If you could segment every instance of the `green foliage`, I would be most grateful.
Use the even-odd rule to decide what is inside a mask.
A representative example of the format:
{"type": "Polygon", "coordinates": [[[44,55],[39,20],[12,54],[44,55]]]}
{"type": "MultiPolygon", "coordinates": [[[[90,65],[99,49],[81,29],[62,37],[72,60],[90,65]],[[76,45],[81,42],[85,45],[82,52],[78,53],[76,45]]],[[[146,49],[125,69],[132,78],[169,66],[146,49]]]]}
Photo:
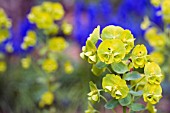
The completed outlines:
{"type": "Polygon", "coordinates": [[[130,107],[132,111],[140,111],[145,110],[145,106],[142,104],[137,103],[133,103],[130,107]]]}
{"type": "Polygon", "coordinates": [[[131,72],[129,72],[123,75],[123,79],[128,80],[128,81],[131,80],[136,80],[140,78],[141,77],[139,72],[135,71],[131,72]]]}
{"type": "Polygon", "coordinates": [[[127,72],[128,70],[129,72],[128,66],[121,62],[117,63],[112,63],[111,66],[114,71],[119,74],[123,74],[127,72]]]}
{"type": "Polygon", "coordinates": [[[114,99],[110,100],[110,101],[106,103],[104,107],[107,109],[114,109],[116,106],[117,108],[118,102],[119,104],[118,100],[114,99]]]}

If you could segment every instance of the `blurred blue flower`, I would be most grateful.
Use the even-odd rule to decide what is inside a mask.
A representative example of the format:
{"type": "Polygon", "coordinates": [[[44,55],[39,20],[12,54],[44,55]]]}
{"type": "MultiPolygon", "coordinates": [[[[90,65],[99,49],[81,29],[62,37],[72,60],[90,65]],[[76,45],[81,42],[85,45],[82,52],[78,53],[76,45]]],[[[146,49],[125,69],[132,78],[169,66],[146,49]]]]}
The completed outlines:
{"type": "Polygon", "coordinates": [[[114,5],[111,0],[98,0],[98,2],[93,2],[85,3],[85,0],[76,0],[75,13],[75,29],[74,34],[77,40],[81,46],[85,45],[85,42],[89,35],[97,25],[100,25],[101,27],[102,28],[109,24],[122,26],[122,27],[126,29],[130,29],[136,38],[140,38],[142,39],[144,31],[143,32],[140,28],[140,25],[143,20],[144,15],[148,15],[151,20],[152,21],[156,24],[162,28],[163,24],[161,17],[162,16],[157,16],[156,13],[159,9],[160,8],[155,8],[150,4],[149,0],[123,0],[118,7],[119,8],[115,11],[114,6],[113,8],[114,5]]]}
{"type": "Polygon", "coordinates": [[[15,54],[21,53],[19,54],[24,54],[31,50],[30,48],[28,51],[25,51],[21,49],[21,44],[23,41],[23,39],[26,35],[27,31],[34,28],[34,25],[31,24],[27,18],[24,18],[24,20],[18,22],[17,24],[18,25],[14,27],[13,25],[12,28],[10,30],[10,37],[4,42],[0,45],[0,51],[4,53],[7,53],[5,49],[5,45],[8,43],[11,43],[13,47],[14,51],[12,52],[15,54]]]}

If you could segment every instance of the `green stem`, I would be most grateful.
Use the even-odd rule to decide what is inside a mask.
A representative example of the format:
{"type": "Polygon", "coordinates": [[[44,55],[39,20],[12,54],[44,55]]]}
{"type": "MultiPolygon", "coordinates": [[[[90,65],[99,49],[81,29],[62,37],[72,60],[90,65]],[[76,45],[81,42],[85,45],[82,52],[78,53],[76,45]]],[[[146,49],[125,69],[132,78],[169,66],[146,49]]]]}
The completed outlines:
{"type": "MultiPolygon", "coordinates": [[[[107,103],[108,102],[106,98],[104,96],[100,95],[101,98],[107,103]]],[[[116,113],[113,108],[112,111],[114,113],[116,113]]]]}
{"type": "Polygon", "coordinates": [[[107,67],[106,69],[111,73],[113,72],[107,67]]]}
{"type": "Polygon", "coordinates": [[[101,98],[107,103],[108,102],[106,98],[104,96],[100,95],[101,98]]]}
{"type": "Polygon", "coordinates": [[[126,106],[123,106],[123,113],[126,113],[126,106]]]}
{"type": "Polygon", "coordinates": [[[146,77],[144,76],[139,80],[132,86],[129,88],[132,89],[134,87],[146,77]]]}

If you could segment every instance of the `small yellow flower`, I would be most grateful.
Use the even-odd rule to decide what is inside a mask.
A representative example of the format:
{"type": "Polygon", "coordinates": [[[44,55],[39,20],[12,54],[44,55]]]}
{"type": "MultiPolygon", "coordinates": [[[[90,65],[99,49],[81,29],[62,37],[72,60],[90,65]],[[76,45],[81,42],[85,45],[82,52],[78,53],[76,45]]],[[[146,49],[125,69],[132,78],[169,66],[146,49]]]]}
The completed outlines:
{"type": "Polygon", "coordinates": [[[151,0],[151,4],[155,6],[156,7],[158,7],[161,3],[162,0],[151,0]]]}
{"type": "Polygon", "coordinates": [[[150,60],[159,64],[160,66],[164,61],[164,57],[162,53],[160,52],[152,52],[150,55],[150,60]]]}
{"type": "Polygon", "coordinates": [[[14,50],[12,44],[13,43],[7,43],[5,46],[5,50],[10,53],[12,53],[14,50]]]}
{"type": "Polygon", "coordinates": [[[65,12],[64,11],[63,7],[60,3],[56,2],[57,3],[53,3],[52,6],[53,11],[52,12],[52,16],[54,19],[55,20],[61,20],[63,17],[65,12]]]}
{"type": "Polygon", "coordinates": [[[21,64],[24,69],[28,69],[30,67],[31,61],[31,57],[29,56],[26,57],[21,59],[21,64]]]}
{"type": "Polygon", "coordinates": [[[7,66],[6,62],[2,61],[0,61],[0,73],[5,72],[7,68],[7,66]]]}
{"type": "Polygon", "coordinates": [[[47,58],[49,59],[45,59],[42,65],[42,69],[46,72],[49,73],[53,72],[57,70],[58,66],[57,62],[53,59],[47,58]]]}
{"type": "Polygon", "coordinates": [[[150,21],[148,17],[146,16],[145,15],[143,22],[142,22],[140,27],[141,27],[142,30],[146,30],[150,25],[150,21]]]}
{"type": "Polygon", "coordinates": [[[61,28],[64,34],[66,35],[70,35],[72,33],[73,27],[72,25],[66,22],[63,22],[61,28]]]}
{"type": "Polygon", "coordinates": [[[11,21],[7,16],[3,9],[0,8],[0,43],[4,42],[5,40],[9,38],[10,35],[9,30],[11,27],[11,21]]]}
{"type": "Polygon", "coordinates": [[[71,74],[74,70],[73,66],[72,65],[68,60],[66,63],[65,61],[64,68],[64,69],[67,74],[71,74]]]}
{"type": "Polygon", "coordinates": [[[50,51],[55,52],[59,52],[63,51],[67,48],[68,44],[64,38],[62,37],[54,37],[48,40],[48,47],[50,51]]]}
{"type": "Polygon", "coordinates": [[[41,107],[44,107],[46,105],[51,105],[53,103],[54,99],[54,94],[52,92],[48,91],[46,92],[42,95],[40,102],[39,103],[40,108],[41,107]]]}
{"type": "Polygon", "coordinates": [[[30,30],[31,31],[28,31],[26,36],[24,37],[24,41],[21,45],[21,48],[25,50],[29,47],[32,47],[36,45],[37,38],[36,37],[36,33],[35,32],[30,30]]]}

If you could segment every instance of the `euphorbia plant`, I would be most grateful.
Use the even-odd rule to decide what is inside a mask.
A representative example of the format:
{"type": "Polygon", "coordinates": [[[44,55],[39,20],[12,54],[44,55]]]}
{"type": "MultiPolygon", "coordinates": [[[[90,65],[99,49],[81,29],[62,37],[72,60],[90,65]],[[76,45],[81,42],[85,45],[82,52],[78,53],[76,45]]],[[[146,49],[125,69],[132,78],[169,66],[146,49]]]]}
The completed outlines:
{"type": "Polygon", "coordinates": [[[100,35],[100,26],[94,29],[94,30],[87,40],[86,45],[82,47],[82,53],[80,53],[80,57],[92,64],[92,71],[94,75],[99,76],[103,73],[106,73],[102,80],[102,88],[100,89],[91,81],[89,82],[90,90],[88,94],[88,98],[89,104],[88,110],[84,111],[87,113],[94,113],[99,111],[94,109],[92,105],[96,102],[100,102],[101,97],[107,103],[103,106],[107,109],[112,109],[115,113],[114,109],[117,105],[121,105],[123,108],[123,112],[126,113],[127,108],[129,108],[128,110],[132,112],[145,110],[149,110],[151,112],[156,112],[154,105],[159,102],[159,101],[162,96],[162,89],[160,85],[162,78],[162,74],[159,65],[154,62],[150,61],[150,58],[148,54],[147,49],[143,44],[134,45],[135,38],[134,37],[129,30],[122,28],[118,26],[110,25],[104,28],[100,35]],[[144,102],[147,102],[146,107],[137,100],[143,97],[144,102]],[[101,92],[104,92],[110,94],[111,99],[106,98],[101,92]],[[100,39],[100,43],[98,47],[96,46],[100,39]]]}

